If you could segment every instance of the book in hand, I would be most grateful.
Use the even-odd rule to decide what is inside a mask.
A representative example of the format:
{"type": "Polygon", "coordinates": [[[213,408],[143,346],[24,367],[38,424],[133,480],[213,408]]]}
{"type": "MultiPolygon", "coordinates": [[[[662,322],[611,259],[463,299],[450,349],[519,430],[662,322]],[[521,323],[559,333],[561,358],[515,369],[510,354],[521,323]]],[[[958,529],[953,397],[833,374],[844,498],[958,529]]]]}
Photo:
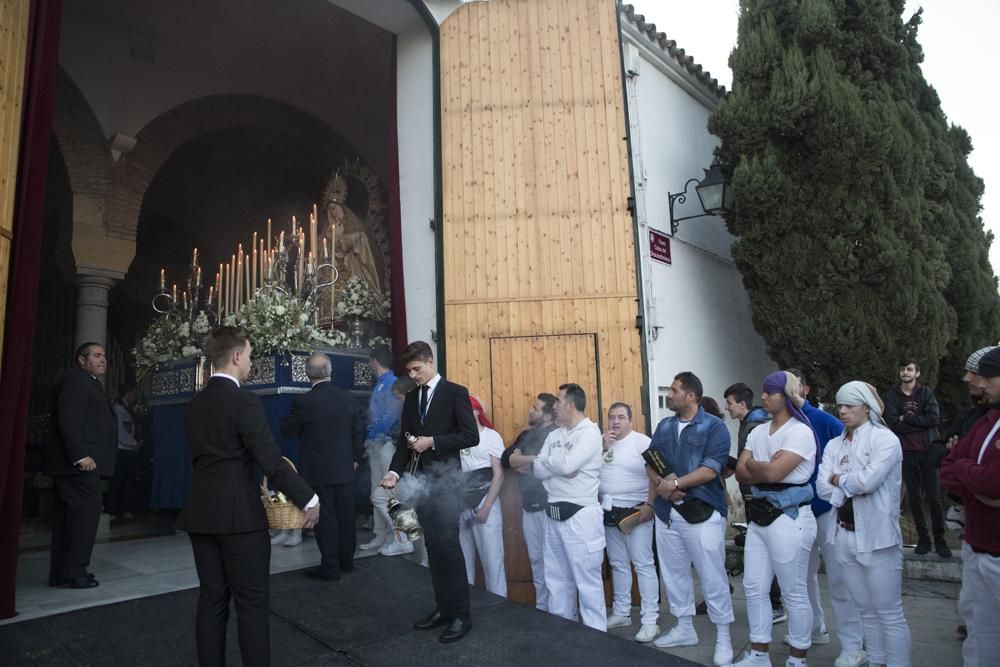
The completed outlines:
{"type": "Polygon", "coordinates": [[[650,467],[658,476],[666,480],[675,479],[678,477],[666,461],[662,453],[649,447],[642,455],[646,465],[650,467]]]}

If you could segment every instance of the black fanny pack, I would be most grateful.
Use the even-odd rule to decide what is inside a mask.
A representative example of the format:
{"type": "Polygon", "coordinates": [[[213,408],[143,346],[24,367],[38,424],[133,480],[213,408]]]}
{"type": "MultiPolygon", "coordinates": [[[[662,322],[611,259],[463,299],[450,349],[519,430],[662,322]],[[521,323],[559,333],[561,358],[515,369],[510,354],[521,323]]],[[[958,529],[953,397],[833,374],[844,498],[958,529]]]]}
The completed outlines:
{"type": "Polygon", "coordinates": [[[841,524],[846,524],[845,528],[852,530],[855,523],[855,518],[853,504],[853,498],[849,498],[841,507],[836,508],[838,519],[841,524]]]}
{"type": "Polygon", "coordinates": [[[640,514],[638,507],[614,507],[609,511],[604,511],[604,525],[610,527],[617,527],[623,534],[628,535],[639,522],[640,514]]]}
{"type": "Polygon", "coordinates": [[[537,501],[539,502],[529,502],[523,503],[522,507],[523,511],[530,513],[534,513],[545,509],[546,504],[543,502],[537,501]]]}
{"type": "Polygon", "coordinates": [[[547,513],[550,518],[557,521],[566,521],[578,512],[583,506],[567,502],[557,502],[547,504],[547,513]]]}
{"type": "Polygon", "coordinates": [[[464,509],[473,509],[477,508],[487,494],[492,480],[492,468],[482,468],[467,473],[465,484],[461,492],[461,504],[464,509]]]}
{"type": "Polygon", "coordinates": [[[710,518],[715,509],[712,505],[698,498],[691,498],[679,504],[672,505],[672,509],[678,512],[688,524],[696,524],[704,522],[710,518]]]}
{"type": "Polygon", "coordinates": [[[765,498],[751,498],[746,505],[747,515],[748,520],[760,526],[764,527],[768,526],[780,517],[785,512],[765,498]]]}

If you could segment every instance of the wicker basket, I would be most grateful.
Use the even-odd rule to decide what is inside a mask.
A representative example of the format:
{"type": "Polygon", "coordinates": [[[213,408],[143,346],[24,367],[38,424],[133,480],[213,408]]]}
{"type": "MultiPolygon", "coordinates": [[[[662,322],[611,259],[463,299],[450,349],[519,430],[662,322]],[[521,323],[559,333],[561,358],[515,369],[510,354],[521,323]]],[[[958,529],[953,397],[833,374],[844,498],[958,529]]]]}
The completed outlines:
{"type": "MultiPolygon", "coordinates": [[[[280,493],[272,497],[268,489],[268,481],[265,475],[261,484],[261,499],[266,515],[269,528],[286,530],[291,529],[297,529],[302,527],[305,517],[304,511],[280,493]]],[[[282,457],[296,473],[296,466],[286,457],[282,457]]]]}

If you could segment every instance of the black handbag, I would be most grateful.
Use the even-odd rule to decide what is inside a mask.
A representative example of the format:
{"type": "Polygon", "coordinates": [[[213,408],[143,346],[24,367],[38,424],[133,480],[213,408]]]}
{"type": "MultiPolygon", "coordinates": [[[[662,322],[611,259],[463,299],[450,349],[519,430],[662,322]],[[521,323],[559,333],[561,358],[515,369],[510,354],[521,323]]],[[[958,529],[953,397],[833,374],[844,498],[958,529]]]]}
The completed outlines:
{"type": "Polygon", "coordinates": [[[461,506],[465,509],[476,509],[488,493],[490,484],[492,480],[492,470],[489,468],[482,468],[467,473],[464,485],[460,492],[460,500],[461,506]]]}
{"type": "Polygon", "coordinates": [[[677,511],[684,519],[688,524],[696,524],[701,523],[709,519],[715,510],[713,506],[706,502],[697,498],[692,498],[679,504],[672,505],[673,509],[677,511]]]}

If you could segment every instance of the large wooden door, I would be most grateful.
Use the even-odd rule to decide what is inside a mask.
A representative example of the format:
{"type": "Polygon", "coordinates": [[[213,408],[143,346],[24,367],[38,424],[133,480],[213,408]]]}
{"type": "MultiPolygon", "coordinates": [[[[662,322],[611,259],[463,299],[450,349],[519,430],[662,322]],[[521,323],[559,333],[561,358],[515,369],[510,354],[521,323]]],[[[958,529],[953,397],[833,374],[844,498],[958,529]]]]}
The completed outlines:
{"type": "MultiPolygon", "coordinates": [[[[596,424],[603,413],[602,400],[599,390],[599,355],[596,334],[585,334],[496,338],[490,340],[490,364],[491,368],[494,424],[508,447],[520,432],[527,428],[527,410],[537,395],[543,392],[556,394],[560,385],[569,382],[579,383],[587,395],[586,413],[596,424]]],[[[504,522],[505,563],[510,598],[533,606],[535,596],[527,550],[523,539],[521,501],[514,473],[509,473],[504,482],[501,498],[504,522]]]]}
{"type": "Polygon", "coordinates": [[[21,125],[29,8],[28,0],[0,0],[0,352],[2,352],[9,273],[10,255],[13,238],[13,215],[21,125]]]}

